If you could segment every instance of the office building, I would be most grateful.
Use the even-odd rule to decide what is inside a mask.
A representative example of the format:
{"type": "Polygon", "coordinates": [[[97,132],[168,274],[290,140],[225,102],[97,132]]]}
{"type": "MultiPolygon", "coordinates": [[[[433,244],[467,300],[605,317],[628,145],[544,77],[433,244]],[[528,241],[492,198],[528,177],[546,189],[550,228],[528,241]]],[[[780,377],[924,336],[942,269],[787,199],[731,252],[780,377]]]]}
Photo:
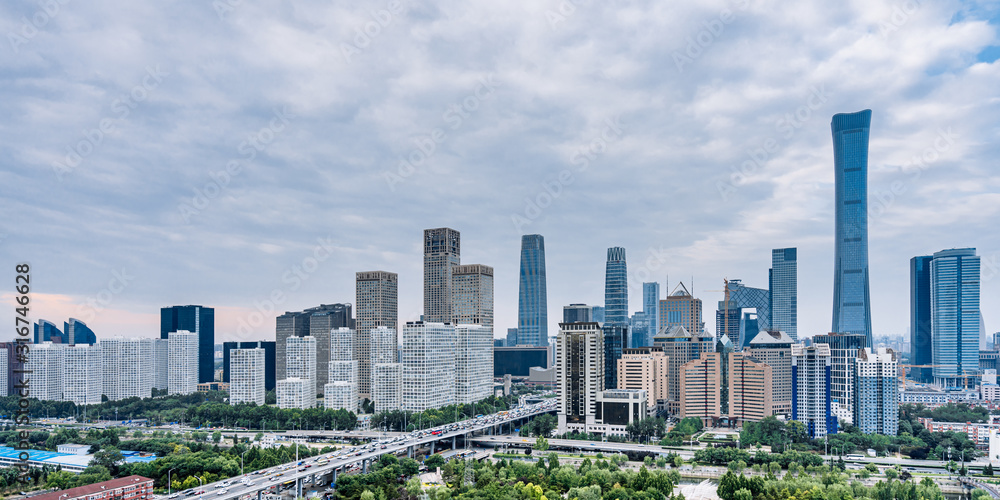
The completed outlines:
{"type": "Polygon", "coordinates": [[[516,347],[493,348],[493,377],[498,378],[508,375],[519,378],[529,377],[531,367],[539,367],[544,369],[549,367],[549,346],[520,346],[516,347]]]}
{"type": "Polygon", "coordinates": [[[793,396],[792,377],[791,352],[794,342],[785,332],[761,331],[751,341],[747,352],[758,361],[768,364],[772,369],[772,402],[774,414],[781,415],[788,415],[792,410],[792,400],[793,396]]]}
{"type": "Polygon", "coordinates": [[[611,436],[624,437],[628,436],[627,427],[647,417],[650,411],[647,406],[648,396],[644,390],[638,389],[611,389],[598,392],[597,397],[595,423],[588,432],[611,436]]]}
{"type": "Polygon", "coordinates": [[[276,323],[275,370],[277,379],[286,378],[287,374],[285,363],[287,359],[286,349],[286,340],[290,337],[296,337],[315,336],[317,341],[317,374],[321,374],[324,381],[328,375],[329,348],[329,333],[332,329],[344,327],[355,329],[356,323],[352,316],[352,304],[336,303],[334,304],[324,304],[298,312],[287,312],[277,318],[276,323]]]}
{"type": "Polygon", "coordinates": [[[683,283],[679,283],[672,293],[665,299],[660,301],[660,312],[661,330],[670,330],[677,326],[681,326],[689,332],[700,334],[704,332],[704,324],[702,320],[702,301],[693,297],[683,283]]]}
{"type": "Polygon", "coordinates": [[[727,335],[721,334],[716,342],[716,352],[720,353],[722,372],[721,397],[721,411],[722,415],[728,415],[730,411],[729,398],[729,370],[730,356],[735,350],[735,346],[727,335]]]}
{"type": "Polygon", "coordinates": [[[591,322],[593,316],[592,312],[593,308],[585,304],[571,304],[567,306],[563,306],[563,323],[586,322],[591,322]]]}
{"type": "Polygon", "coordinates": [[[466,325],[460,324],[455,326],[456,341],[455,350],[455,402],[462,404],[472,404],[487,398],[492,394],[492,386],[493,348],[490,342],[492,338],[491,330],[482,325],[466,325]]]}
{"type": "Polygon", "coordinates": [[[828,344],[817,344],[807,347],[802,344],[793,344],[792,349],[792,392],[791,419],[803,422],[810,439],[821,439],[828,435],[837,433],[838,425],[836,417],[832,412],[830,388],[832,359],[828,344]]]}
{"type": "Polygon", "coordinates": [[[866,434],[880,434],[888,436],[896,436],[898,429],[898,413],[899,401],[897,372],[898,374],[898,362],[893,350],[884,348],[872,349],[866,348],[859,351],[856,364],[855,391],[857,395],[853,421],[857,427],[866,434]]]}
{"type": "Polygon", "coordinates": [[[834,150],[835,176],[835,265],[832,332],[863,334],[866,339],[866,347],[873,347],[870,310],[868,247],[868,235],[867,184],[869,137],[871,110],[864,110],[856,113],[834,115],[831,125],[834,150]]]}
{"type": "Polygon", "coordinates": [[[398,349],[397,336],[394,328],[381,326],[371,329],[369,334],[370,340],[370,355],[371,364],[397,363],[398,349]]]}
{"type": "Polygon", "coordinates": [[[812,338],[812,342],[826,344],[830,347],[831,357],[831,395],[832,401],[836,402],[845,416],[850,415],[846,420],[847,424],[853,422],[855,395],[854,389],[856,369],[855,365],[859,352],[863,348],[865,340],[863,335],[857,334],[851,334],[831,333],[826,335],[817,335],[812,338]]]}
{"type": "Polygon", "coordinates": [[[730,303],[728,310],[724,309],[717,313],[717,331],[724,331],[728,335],[734,335],[730,339],[737,339],[737,345],[741,348],[747,347],[750,341],[762,330],[770,329],[771,318],[770,291],[766,289],[757,288],[746,286],[738,278],[725,282],[729,292],[730,303]],[[741,313],[747,313],[751,309],[755,315],[755,322],[740,322],[738,332],[734,332],[732,323],[727,324],[725,315],[728,311],[730,322],[733,317],[739,318],[741,313]]]}
{"type": "Polygon", "coordinates": [[[718,352],[702,352],[698,358],[681,365],[679,372],[679,380],[680,392],[678,417],[682,419],[690,417],[700,418],[705,426],[711,426],[713,421],[721,416],[721,358],[718,352]]]}
{"type": "Polygon", "coordinates": [[[100,340],[98,344],[101,350],[102,382],[102,394],[108,397],[111,402],[132,397],[145,398],[151,397],[151,390],[153,386],[155,375],[154,371],[150,370],[149,362],[154,356],[154,339],[140,338],[113,337],[100,340]]]}
{"type": "MultiPolygon", "coordinates": [[[[312,408],[316,406],[316,398],[319,385],[316,371],[318,366],[316,359],[319,350],[317,338],[312,336],[304,337],[290,337],[286,339],[286,374],[288,379],[300,379],[305,393],[302,400],[305,406],[294,406],[300,408],[312,408]]],[[[290,385],[285,388],[291,392],[287,394],[293,394],[298,389],[298,385],[290,385]]],[[[326,336],[328,343],[329,332],[326,336]]],[[[325,350],[329,351],[329,344],[325,350]]],[[[327,370],[330,365],[327,361],[327,370]]]]}
{"type": "Polygon", "coordinates": [[[742,332],[742,310],[733,299],[728,302],[724,300],[718,301],[716,313],[716,332],[719,337],[724,335],[739,344],[741,348],[744,347],[740,342],[741,338],[745,337],[742,332]]]}
{"type": "Polygon", "coordinates": [[[169,387],[169,375],[170,371],[169,358],[169,340],[165,339],[156,338],[151,340],[152,356],[152,388],[166,391],[169,387]]]}
{"type": "Polygon", "coordinates": [[[276,387],[276,392],[277,406],[282,409],[304,409],[316,407],[316,391],[313,389],[315,381],[295,377],[278,380],[276,387]]]}
{"type": "Polygon", "coordinates": [[[324,385],[324,408],[330,410],[344,409],[353,412],[357,412],[359,407],[358,390],[357,386],[354,382],[338,381],[333,381],[324,385]]]}
{"type": "Polygon", "coordinates": [[[506,337],[504,343],[504,347],[513,347],[517,345],[517,328],[508,328],[506,337]]]}
{"type": "Polygon", "coordinates": [[[453,312],[451,307],[452,293],[452,267],[460,265],[460,232],[449,228],[438,228],[424,230],[424,320],[430,323],[444,323],[451,322],[453,318],[453,312]]]}
{"type": "Polygon", "coordinates": [[[63,334],[59,329],[57,325],[49,321],[40,318],[34,325],[34,332],[33,343],[40,344],[47,342],[58,344],[66,344],[63,334]]]}
{"type": "Polygon", "coordinates": [[[765,363],[755,359],[749,352],[732,352],[728,357],[728,391],[729,417],[736,425],[741,427],[746,422],[756,422],[774,414],[772,398],[773,391],[772,372],[772,367],[765,363]]]}
{"type": "Polygon", "coordinates": [[[647,325],[647,330],[642,342],[642,346],[652,346],[653,342],[653,338],[659,331],[660,322],[659,317],[660,286],[659,282],[643,282],[643,311],[647,325]]]}
{"type": "Polygon", "coordinates": [[[612,247],[607,250],[607,255],[605,285],[605,324],[627,325],[629,321],[628,314],[628,289],[626,255],[625,249],[621,247],[612,247]]]}
{"type": "Polygon", "coordinates": [[[230,385],[229,395],[231,405],[250,403],[260,406],[265,405],[265,378],[267,353],[264,348],[257,347],[255,348],[236,348],[225,351],[228,356],[226,363],[226,372],[229,376],[227,381],[230,385]]]}
{"type": "MultiPolygon", "coordinates": [[[[934,365],[931,325],[931,290],[930,271],[932,256],[915,256],[910,261],[910,338],[911,342],[910,359],[910,365],[934,365]]],[[[911,377],[919,381],[928,382],[932,380],[931,368],[914,368],[910,370],[911,377]]]]}
{"type": "Polygon", "coordinates": [[[629,347],[634,348],[652,346],[651,337],[647,338],[649,334],[649,322],[644,312],[638,310],[630,319],[628,328],[629,332],[629,347]]]}
{"type": "MultiPolygon", "coordinates": [[[[329,382],[330,364],[332,354],[330,350],[331,340],[331,332],[341,328],[350,328],[352,337],[355,322],[350,316],[351,306],[344,303],[340,309],[323,309],[313,312],[310,316],[310,335],[316,339],[316,365],[315,369],[317,390],[321,389],[325,384],[329,382]]],[[[287,344],[286,346],[286,362],[287,360],[287,344]]]]}
{"type": "Polygon", "coordinates": [[[168,332],[168,363],[169,367],[168,384],[169,394],[190,394],[197,392],[199,363],[199,336],[193,332],[188,331],[168,332]]]}
{"type": "Polygon", "coordinates": [[[93,345],[97,343],[96,335],[84,322],[70,317],[68,321],[64,322],[64,327],[63,332],[69,345],[85,344],[89,345],[93,345]]]}
{"type": "Polygon", "coordinates": [[[264,360],[262,378],[265,392],[276,389],[276,341],[244,341],[242,342],[223,342],[223,374],[222,381],[226,383],[232,383],[230,366],[231,354],[232,350],[237,349],[262,349],[264,352],[264,360]]]}
{"type": "Polygon", "coordinates": [[[215,347],[214,316],[214,308],[196,305],[161,307],[160,339],[169,339],[169,332],[188,331],[194,333],[198,340],[198,371],[196,383],[211,382],[215,380],[214,371],[214,351],[215,347]]]}
{"type": "Polygon", "coordinates": [[[661,347],[626,348],[617,362],[617,377],[618,389],[632,389],[645,391],[648,398],[647,407],[651,412],[660,409],[666,409],[668,397],[668,359],[661,347]]]}
{"type": "Polygon", "coordinates": [[[591,318],[593,322],[601,323],[605,322],[605,306],[591,306],[591,318]]]}
{"type": "Polygon", "coordinates": [[[343,327],[333,329],[329,335],[329,346],[330,360],[328,380],[332,382],[340,381],[358,383],[359,367],[358,357],[371,359],[369,355],[360,356],[355,353],[355,347],[356,335],[353,329],[343,327]]]}
{"type": "Polygon", "coordinates": [[[80,405],[101,404],[102,379],[101,352],[97,346],[84,343],[67,346],[63,351],[62,375],[63,393],[62,399],[80,405]]]}
{"type": "Polygon", "coordinates": [[[403,392],[402,409],[406,411],[423,411],[427,409],[443,407],[455,403],[456,377],[456,348],[457,338],[454,326],[449,323],[442,323],[415,321],[404,324],[401,337],[402,343],[400,357],[403,373],[403,392]]]}
{"type": "Polygon", "coordinates": [[[548,345],[547,321],[547,290],[544,237],[540,235],[523,235],[521,239],[521,246],[519,280],[518,320],[519,344],[524,345],[544,346],[548,345]]]}
{"type": "Polygon", "coordinates": [[[452,269],[452,324],[461,324],[480,325],[489,331],[491,339],[493,334],[494,297],[493,274],[493,268],[489,266],[480,264],[455,265],[452,269]]]}
{"type": "Polygon", "coordinates": [[[605,389],[604,335],[600,323],[561,323],[556,342],[555,356],[556,378],[558,385],[559,410],[557,414],[559,434],[575,431],[586,432],[596,424],[598,394],[605,389]]]}
{"type": "MultiPolygon", "coordinates": [[[[275,364],[275,372],[277,380],[286,378],[285,359],[286,361],[285,344],[286,339],[290,337],[304,337],[310,335],[310,320],[311,313],[307,310],[298,312],[286,312],[276,318],[275,364]]],[[[338,326],[350,326],[346,324],[338,326]]]]}
{"type": "Polygon", "coordinates": [[[772,266],[769,272],[770,329],[786,332],[793,340],[797,342],[797,248],[792,248],[772,249],[772,266]]]}
{"type": "Polygon", "coordinates": [[[963,387],[964,379],[975,377],[979,368],[980,304],[980,259],[973,248],[940,251],[934,254],[930,264],[931,302],[931,326],[933,370],[934,383],[946,388],[963,387]]]}
{"type": "Polygon", "coordinates": [[[617,362],[621,358],[623,350],[629,347],[629,327],[615,322],[608,322],[602,325],[605,353],[604,357],[605,363],[605,385],[604,389],[614,389],[618,387],[617,376],[617,362]]]}
{"type": "Polygon", "coordinates": [[[403,394],[402,390],[403,380],[402,363],[373,363],[373,391],[372,396],[376,413],[400,410],[402,407],[402,400],[403,394]]]}
{"type": "Polygon", "coordinates": [[[667,330],[663,331],[654,338],[654,347],[661,347],[668,360],[668,410],[673,415],[677,415],[680,411],[680,376],[681,366],[690,361],[700,358],[702,353],[715,352],[715,340],[710,334],[689,332],[682,326],[674,326],[667,330]]]}
{"type": "Polygon", "coordinates": [[[364,354],[371,350],[372,330],[376,328],[389,328],[393,334],[393,345],[399,344],[395,334],[398,330],[398,274],[384,271],[356,272],[356,331],[357,339],[355,352],[359,365],[359,397],[372,398],[372,365],[374,361],[364,354]]]}
{"type": "Polygon", "coordinates": [[[65,344],[57,344],[50,342],[42,342],[42,343],[30,346],[30,350],[24,368],[27,372],[27,377],[29,381],[30,397],[45,401],[61,401],[63,397],[63,368],[65,344]]]}

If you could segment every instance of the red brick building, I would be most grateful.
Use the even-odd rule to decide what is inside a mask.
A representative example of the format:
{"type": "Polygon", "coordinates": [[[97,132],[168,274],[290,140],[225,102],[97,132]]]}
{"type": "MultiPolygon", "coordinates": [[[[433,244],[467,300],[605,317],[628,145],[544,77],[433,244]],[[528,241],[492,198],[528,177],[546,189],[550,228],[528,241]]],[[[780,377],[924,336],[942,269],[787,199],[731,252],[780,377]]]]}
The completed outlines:
{"type": "Polygon", "coordinates": [[[153,479],[135,475],[126,477],[74,488],[52,492],[32,497],[32,500],[148,500],[153,498],[153,479]]]}

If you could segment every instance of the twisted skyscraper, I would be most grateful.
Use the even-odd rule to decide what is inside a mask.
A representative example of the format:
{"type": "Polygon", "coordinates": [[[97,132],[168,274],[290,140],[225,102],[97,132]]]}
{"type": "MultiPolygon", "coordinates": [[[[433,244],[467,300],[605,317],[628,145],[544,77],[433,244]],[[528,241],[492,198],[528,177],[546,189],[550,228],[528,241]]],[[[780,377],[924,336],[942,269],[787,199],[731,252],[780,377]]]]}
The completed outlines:
{"type": "Polygon", "coordinates": [[[547,325],[547,302],[545,256],[544,238],[540,235],[522,235],[519,283],[518,324],[517,335],[517,344],[526,345],[544,346],[548,345],[547,325]]]}
{"type": "Polygon", "coordinates": [[[835,176],[835,266],[832,327],[832,332],[861,334],[865,336],[867,347],[873,347],[871,326],[869,282],[867,209],[867,178],[869,135],[871,110],[865,110],[855,113],[834,115],[831,125],[834,149],[835,176]]]}

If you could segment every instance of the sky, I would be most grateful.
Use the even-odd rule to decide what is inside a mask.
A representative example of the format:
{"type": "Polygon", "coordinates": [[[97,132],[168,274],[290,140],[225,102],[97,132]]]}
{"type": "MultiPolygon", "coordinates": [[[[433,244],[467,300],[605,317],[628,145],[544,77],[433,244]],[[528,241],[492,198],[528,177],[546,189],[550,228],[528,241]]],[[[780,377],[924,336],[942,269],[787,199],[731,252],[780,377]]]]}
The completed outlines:
{"type": "Polygon", "coordinates": [[[324,303],[355,302],[355,271],[384,270],[399,273],[399,320],[417,320],[422,311],[422,230],[447,226],[462,232],[462,263],[484,263],[495,268],[495,333],[516,326],[520,236],[541,233],[546,240],[549,331],[554,333],[566,303],[603,304],[606,248],[621,245],[628,251],[630,312],[641,309],[641,282],[658,280],[667,294],[681,281],[705,302],[704,320],[711,332],[725,277],[766,289],[771,248],[798,247],[798,331],[801,338],[830,331],[832,314],[834,173],[830,121],[833,114],[872,109],[869,173],[869,240],[872,324],[876,336],[909,332],[909,258],[948,248],[975,247],[983,258],[982,307],[988,332],[1000,331],[1000,84],[1000,1],[846,1],[842,2],[739,0],[684,2],[568,0],[296,2],[235,0],[147,2],[45,0],[0,3],[0,219],[0,261],[8,284],[0,286],[0,323],[13,324],[15,263],[31,263],[31,320],[83,319],[101,336],[157,336],[159,307],[195,303],[216,308],[216,341],[274,339],[274,316],[324,303]]]}

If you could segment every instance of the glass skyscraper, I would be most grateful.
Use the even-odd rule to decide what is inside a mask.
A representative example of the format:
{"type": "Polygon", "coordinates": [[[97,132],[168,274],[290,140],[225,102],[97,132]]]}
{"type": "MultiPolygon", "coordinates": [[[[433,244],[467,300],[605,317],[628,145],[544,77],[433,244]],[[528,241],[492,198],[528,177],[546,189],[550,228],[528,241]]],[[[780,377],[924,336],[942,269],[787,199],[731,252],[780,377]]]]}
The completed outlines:
{"type": "Polygon", "coordinates": [[[97,343],[97,339],[95,333],[83,322],[74,318],[70,318],[67,322],[64,322],[64,332],[67,339],[67,343],[71,345],[84,344],[93,345],[97,343]]]}
{"type": "Polygon", "coordinates": [[[519,294],[517,340],[517,345],[525,345],[544,346],[548,345],[547,322],[547,301],[545,255],[544,238],[540,235],[522,235],[519,283],[519,294]]]}
{"type": "Polygon", "coordinates": [[[835,267],[832,324],[832,332],[864,334],[866,338],[866,347],[873,347],[870,312],[867,211],[867,179],[869,136],[871,109],[854,113],[834,115],[831,125],[834,150],[835,176],[835,267]]]}
{"type": "Polygon", "coordinates": [[[34,344],[40,344],[44,342],[50,342],[58,344],[65,343],[63,339],[63,334],[59,329],[57,325],[49,321],[40,318],[34,326],[34,344]]]}
{"type": "MultiPolygon", "coordinates": [[[[914,365],[933,365],[933,356],[931,322],[931,293],[930,272],[932,256],[916,256],[910,260],[910,332],[911,338],[910,363],[914,365]]],[[[930,369],[915,369],[914,378],[926,382],[930,382],[930,369]]]]}
{"type": "Polygon", "coordinates": [[[628,325],[629,321],[628,312],[628,290],[626,256],[625,249],[621,247],[613,247],[608,249],[607,253],[605,299],[605,324],[628,325]]]}
{"type": "Polygon", "coordinates": [[[198,342],[198,383],[214,382],[214,308],[208,308],[198,305],[161,307],[161,326],[160,339],[168,339],[169,333],[185,330],[197,334],[198,342]]]}
{"type": "Polygon", "coordinates": [[[979,369],[980,299],[980,259],[973,248],[940,251],[934,254],[930,264],[930,291],[932,352],[934,382],[947,388],[961,386],[964,378],[975,376],[979,369]]]}
{"type": "MultiPolygon", "coordinates": [[[[642,344],[642,346],[652,346],[652,339],[659,331],[659,314],[660,284],[656,282],[645,282],[643,285],[643,311],[648,324],[648,329],[642,344]]],[[[633,332],[633,335],[638,335],[638,332],[633,332]]]]}
{"type": "Polygon", "coordinates": [[[797,341],[797,248],[792,248],[772,249],[772,266],[769,272],[769,279],[770,325],[771,329],[786,332],[792,339],[797,341]]]}

